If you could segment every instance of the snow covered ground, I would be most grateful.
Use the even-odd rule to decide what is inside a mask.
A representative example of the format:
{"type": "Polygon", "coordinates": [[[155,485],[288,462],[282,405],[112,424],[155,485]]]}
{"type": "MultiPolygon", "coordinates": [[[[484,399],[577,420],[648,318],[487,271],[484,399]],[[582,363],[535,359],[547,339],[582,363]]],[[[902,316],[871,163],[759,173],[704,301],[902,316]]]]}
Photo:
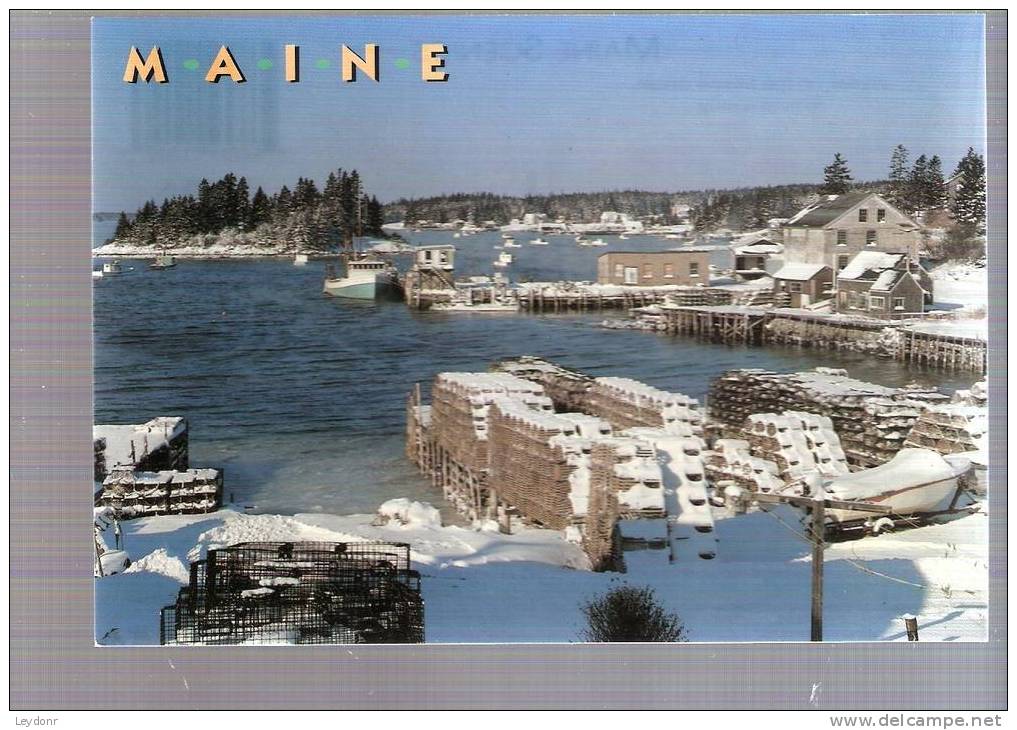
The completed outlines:
{"type": "Polygon", "coordinates": [[[937,307],[970,309],[985,308],[988,298],[987,266],[980,267],[967,263],[950,262],[934,268],[930,274],[934,283],[934,296],[937,307]]]}
{"type": "MultiPolygon", "coordinates": [[[[212,547],[254,540],[385,540],[411,543],[414,567],[421,572],[428,643],[576,642],[584,625],[580,604],[618,584],[651,585],[663,603],[683,617],[692,641],[807,641],[810,611],[810,547],[793,532],[800,530],[799,514],[788,507],[736,516],[715,509],[717,557],[706,561],[689,551],[669,565],[665,551],[650,550],[625,553],[629,573],[592,573],[581,550],[554,531],[518,528],[512,535],[439,524],[427,506],[403,504],[386,510],[391,518],[384,526],[373,525],[376,515],[249,515],[229,510],[204,515],[152,517],[124,523],[125,544],[135,563],[125,573],[96,580],[96,639],[99,644],[158,644],[158,609],[173,602],[187,578],[187,564],[212,547]]],[[[982,641],[987,633],[987,514],[975,513],[947,523],[831,545],[827,550],[825,632],[826,640],[906,640],[901,614],[917,615],[923,641],[982,641]]]]}

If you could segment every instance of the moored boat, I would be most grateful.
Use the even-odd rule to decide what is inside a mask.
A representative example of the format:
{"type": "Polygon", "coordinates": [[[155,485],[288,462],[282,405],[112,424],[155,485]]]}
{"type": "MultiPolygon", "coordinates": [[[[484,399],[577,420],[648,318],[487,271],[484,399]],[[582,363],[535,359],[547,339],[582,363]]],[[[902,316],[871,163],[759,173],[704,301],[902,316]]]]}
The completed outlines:
{"type": "Polygon", "coordinates": [[[601,247],[609,245],[602,239],[598,238],[589,242],[587,245],[595,247],[601,247]]]}
{"type": "Polygon", "coordinates": [[[521,248],[521,244],[516,243],[514,239],[510,237],[504,240],[503,248],[521,248]]]}
{"type": "Polygon", "coordinates": [[[173,256],[165,254],[160,254],[149,266],[150,269],[157,270],[163,270],[172,268],[177,265],[173,256]]]}
{"type": "Polygon", "coordinates": [[[502,252],[499,256],[497,260],[492,263],[496,267],[503,268],[508,266],[513,263],[514,259],[513,254],[506,252],[502,252]]]}
{"type": "Polygon", "coordinates": [[[121,264],[118,260],[102,263],[102,273],[104,277],[118,275],[123,273],[123,268],[121,264]]]}
{"type": "Polygon", "coordinates": [[[397,270],[389,263],[379,258],[371,257],[355,258],[351,256],[345,259],[345,276],[339,276],[331,269],[327,272],[323,292],[331,296],[358,299],[372,299],[398,296],[401,288],[397,270]]]}
{"type": "Polygon", "coordinates": [[[549,245],[549,242],[541,237],[530,240],[529,243],[531,245],[549,245]]]}
{"type": "Polygon", "coordinates": [[[294,258],[293,264],[296,266],[300,266],[308,264],[309,259],[307,254],[297,253],[294,258]]]}

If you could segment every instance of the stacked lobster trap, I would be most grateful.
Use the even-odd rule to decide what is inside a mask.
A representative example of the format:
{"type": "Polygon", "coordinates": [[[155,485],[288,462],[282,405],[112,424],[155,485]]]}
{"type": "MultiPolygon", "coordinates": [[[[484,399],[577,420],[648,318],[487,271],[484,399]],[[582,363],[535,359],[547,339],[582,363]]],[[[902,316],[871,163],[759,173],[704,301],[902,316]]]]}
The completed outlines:
{"type": "Polygon", "coordinates": [[[181,589],[174,604],[161,609],[160,638],[161,644],[275,644],[419,643],[424,641],[423,612],[419,574],[410,568],[409,545],[397,543],[250,542],[209,550],[206,558],[191,563],[189,585],[181,589]]]}

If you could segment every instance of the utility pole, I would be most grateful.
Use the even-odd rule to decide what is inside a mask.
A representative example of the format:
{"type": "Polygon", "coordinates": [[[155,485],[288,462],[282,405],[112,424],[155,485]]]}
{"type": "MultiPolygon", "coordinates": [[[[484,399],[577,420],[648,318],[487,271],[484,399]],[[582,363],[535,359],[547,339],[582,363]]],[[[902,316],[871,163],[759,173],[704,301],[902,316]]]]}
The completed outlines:
{"type": "Polygon", "coordinates": [[[819,642],[823,641],[823,587],[825,512],[826,508],[886,514],[893,512],[889,506],[863,502],[855,502],[817,497],[796,496],[776,494],[753,493],[750,498],[756,502],[772,504],[784,503],[812,510],[811,531],[810,540],[812,547],[811,601],[811,641],[819,642]]]}

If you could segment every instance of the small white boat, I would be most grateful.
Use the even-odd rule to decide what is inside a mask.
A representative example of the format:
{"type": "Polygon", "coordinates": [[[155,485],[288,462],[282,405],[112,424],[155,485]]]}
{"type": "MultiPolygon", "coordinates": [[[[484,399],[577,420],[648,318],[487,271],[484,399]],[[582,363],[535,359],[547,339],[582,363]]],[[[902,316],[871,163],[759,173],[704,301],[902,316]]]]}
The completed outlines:
{"type": "Polygon", "coordinates": [[[511,238],[506,239],[503,245],[504,248],[521,248],[521,244],[517,243],[511,238]]]}
{"type": "MultiPolygon", "coordinates": [[[[966,458],[955,456],[943,456],[931,450],[914,448],[903,448],[891,461],[877,467],[837,477],[824,483],[823,492],[828,499],[867,502],[891,507],[894,515],[907,516],[942,511],[948,508],[958,489],[958,479],[968,473],[972,466],[966,458]]],[[[830,509],[825,511],[830,521],[837,523],[875,518],[872,513],[848,510],[830,509]]]]}
{"type": "Polygon", "coordinates": [[[599,247],[603,247],[609,245],[602,239],[598,238],[589,242],[588,246],[599,247]]]}
{"type": "Polygon", "coordinates": [[[460,232],[457,232],[453,233],[453,238],[461,238],[462,234],[460,232]]]}
{"type": "Polygon", "coordinates": [[[531,245],[549,245],[549,242],[541,237],[530,240],[529,243],[531,245]]]}
{"type": "Polygon", "coordinates": [[[302,266],[307,264],[309,260],[308,254],[297,253],[294,258],[293,265],[298,266],[302,266]]]}
{"type": "Polygon", "coordinates": [[[502,239],[512,240],[513,236],[509,233],[506,232],[501,234],[502,239]]]}
{"type": "Polygon", "coordinates": [[[619,237],[620,240],[628,240],[629,238],[627,235],[623,234],[622,233],[619,237]]]}
{"type": "Polygon", "coordinates": [[[676,234],[667,234],[663,237],[666,239],[670,239],[672,240],[680,238],[680,236],[676,234]]]}
{"type": "Polygon", "coordinates": [[[396,269],[389,263],[379,258],[365,257],[363,258],[348,258],[345,263],[346,276],[338,276],[330,271],[326,276],[323,289],[324,293],[336,297],[359,299],[373,299],[398,295],[401,287],[396,269]]]}
{"type": "Polygon", "coordinates": [[[92,273],[92,279],[95,280],[99,280],[103,278],[103,272],[99,270],[93,270],[92,273]]]}
{"type": "Polygon", "coordinates": [[[519,311],[518,305],[512,302],[496,302],[473,303],[459,302],[435,304],[431,307],[431,311],[452,312],[493,313],[515,313],[519,311]]]}
{"type": "Polygon", "coordinates": [[[123,267],[119,261],[113,261],[104,263],[103,262],[102,271],[103,276],[109,276],[118,275],[123,273],[123,267]]]}
{"type": "Polygon", "coordinates": [[[496,267],[503,268],[508,266],[512,264],[514,260],[513,254],[506,252],[502,252],[499,256],[497,260],[492,263],[496,267]]]}

